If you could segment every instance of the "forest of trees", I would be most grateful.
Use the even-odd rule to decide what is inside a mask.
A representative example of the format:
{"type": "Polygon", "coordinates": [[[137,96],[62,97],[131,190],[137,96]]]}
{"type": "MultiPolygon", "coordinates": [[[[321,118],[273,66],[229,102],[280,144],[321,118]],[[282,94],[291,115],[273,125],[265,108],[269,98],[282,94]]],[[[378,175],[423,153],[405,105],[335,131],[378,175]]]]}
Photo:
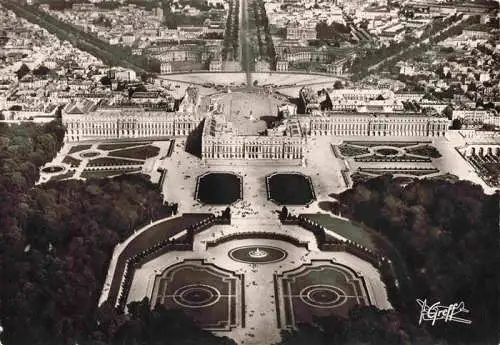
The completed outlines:
{"type": "Polygon", "coordinates": [[[101,331],[94,338],[94,345],[163,345],[167,344],[176,345],[237,345],[234,341],[226,337],[217,337],[208,331],[202,330],[189,318],[179,310],[167,310],[161,306],[156,306],[154,310],[150,312],[149,301],[146,297],[140,302],[134,302],[129,305],[129,313],[126,317],[116,313],[116,310],[104,304],[98,312],[98,319],[101,331]]]}
{"type": "Polygon", "coordinates": [[[253,13],[257,35],[257,41],[259,50],[259,54],[260,58],[267,61],[271,63],[271,66],[274,66],[276,59],[276,53],[270,29],[268,17],[266,11],[264,2],[260,0],[256,0],[249,4],[249,10],[251,5],[252,7],[253,13]]]}
{"type": "Polygon", "coordinates": [[[440,181],[422,180],[411,184],[404,188],[392,180],[390,176],[384,176],[355,186],[338,197],[343,206],[342,215],[363,223],[387,237],[401,255],[408,272],[411,284],[409,289],[401,290],[397,297],[391,301],[398,311],[410,316],[412,321],[417,324],[420,310],[416,302],[416,298],[427,298],[430,303],[440,302],[444,305],[463,301],[470,313],[461,317],[472,320],[472,325],[442,322],[426,328],[435,339],[444,339],[449,344],[495,344],[498,339],[499,321],[499,274],[500,256],[498,236],[499,230],[499,195],[486,196],[480,186],[464,181],[452,183],[440,181]]]}
{"type": "Polygon", "coordinates": [[[283,331],[281,345],[361,345],[377,345],[381,344],[386,345],[427,345],[436,344],[435,342],[431,342],[431,338],[426,331],[413,325],[406,316],[402,315],[398,312],[393,310],[382,311],[374,307],[355,307],[349,311],[349,315],[347,319],[342,318],[335,315],[317,318],[315,320],[314,325],[305,324],[300,326],[297,331],[283,331]]]}

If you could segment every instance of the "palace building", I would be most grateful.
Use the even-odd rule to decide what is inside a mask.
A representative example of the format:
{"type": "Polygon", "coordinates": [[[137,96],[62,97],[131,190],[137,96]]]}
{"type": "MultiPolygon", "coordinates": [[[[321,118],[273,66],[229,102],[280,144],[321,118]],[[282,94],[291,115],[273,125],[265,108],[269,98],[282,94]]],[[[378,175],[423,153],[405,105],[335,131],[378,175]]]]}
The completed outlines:
{"type": "Polygon", "coordinates": [[[400,113],[379,113],[375,114],[365,113],[325,112],[315,112],[301,120],[301,124],[311,136],[322,135],[355,136],[444,136],[446,133],[450,124],[449,120],[445,117],[428,116],[420,114],[400,113]]]}
{"type": "Polygon", "coordinates": [[[362,136],[441,136],[445,135],[451,122],[444,116],[436,116],[417,113],[404,112],[402,100],[390,90],[386,89],[326,89],[316,92],[306,87],[299,90],[299,98],[306,114],[300,120],[304,132],[312,136],[319,135],[362,136]]]}
{"type": "Polygon", "coordinates": [[[302,88],[299,93],[301,111],[293,104],[284,103],[278,106],[277,113],[283,120],[267,131],[266,135],[243,135],[226,119],[221,110],[224,106],[215,100],[211,100],[209,106],[202,109],[199,91],[196,87],[188,87],[177,108],[171,97],[166,95],[164,100],[153,104],[148,100],[162,98],[162,94],[140,93],[137,98],[141,102],[134,102],[134,97],[129,97],[129,102],[114,102],[109,100],[82,98],[70,102],[62,111],[62,121],[67,130],[66,141],[71,141],[178,136],[187,136],[198,128],[204,119],[201,142],[202,158],[207,160],[222,159],[249,159],[302,160],[304,156],[304,147],[307,136],[333,135],[340,136],[441,136],[445,135],[450,125],[450,120],[444,116],[400,111],[401,100],[391,90],[361,90],[351,89],[314,91],[309,88],[302,88]]]}
{"type": "Polygon", "coordinates": [[[75,100],[66,105],[62,112],[62,122],[67,130],[65,141],[99,140],[107,139],[156,137],[171,136],[186,136],[198,126],[201,120],[199,114],[200,96],[197,88],[189,87],[180,103],[177,111],[172,111],[171,102],[165,102],[165,107],[153,106],[138,103],[116,104],[87,99],[75,100]]]}
{"type": "Polygon", "coordinates": [[[223,115],[215,114],[211,114],[205,120],[202,138],[202,158],[207,160],[222,159],[250,159],[255,160],[259,159],[290,160],[302,160],[304,152],[304,138],[300,130],[299,124],[295,121],[288,121],[281,129],[280,135],[272,134],[266,136],[252,135],[238,135],[237,130],[233,127],[231,122],[227,122],[223,115]]]}

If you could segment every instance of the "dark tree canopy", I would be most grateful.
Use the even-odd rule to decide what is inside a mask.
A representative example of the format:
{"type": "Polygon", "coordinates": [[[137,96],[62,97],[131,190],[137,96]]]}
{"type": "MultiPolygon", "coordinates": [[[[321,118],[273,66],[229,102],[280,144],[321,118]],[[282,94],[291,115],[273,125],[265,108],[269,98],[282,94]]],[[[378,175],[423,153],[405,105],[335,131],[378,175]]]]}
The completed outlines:
{"type": "Polygon", "coordinates": [[[350,310],[347,318],[343,318],[333,315],[325,317],[316,318],[313,325],[309,324],[300,325],[298,331],[283,331],[281,345],[299,345],[303,344],[314,345],[329,345],[333,344],[346,345],[377,345],[382,344],[386,345],[431,344],[429,335],[423,329],[418,329],[409,323],[407,319],[394,310],[384,311],[378,309],[374,307],[357,307],[350,310]]]}
{"type": "Polygon", "coordinates": [[[43,65],[42,65],[37,68],[33,70],[33,75],[38,76],[44,76],[48,75],[51,71],[49,68],[43,65]]]}
{"type": "Polygon", "coordinates": [[[317,38],[321,40],[330,39],[339,39],[344,40],[344,35],[349,33],[350,29],[346,26],[340,23],[332,22],[329,26],[326,22],[322,21],[317,24],[316,27],[317,38]]]}
{"type": "Polygon", "coordinates": [[[334,89],[342,89],[343,87],[343,85],[341,81],[339,80],[335,81],[335,82],[333,86],[334,86],[334,89]]]}
{"type": "Polygon", "coordinates": [[[427,298],[431,303],[440,302],[445,305],[463,301],[471,313],[463,316],[472,320],[472,324],[440,323],[428,328],[429,332],[436,337],[445,339],[450,344],[489,343],[497,338],[499,316],[498,303],[498,291],[500,255],[498,239],[499,195],[488,196],[484,194],[481,187],[465,181],[459,181],[454,183],[431,180],[421,180],[402,187],[389,176],[383,176],[355,186],[338,197],[343,206],[342,214],[363,223],[379,232],[390,240],[399,253],[407,270],[411,284],[409,289],[400,288],[398,301],[392,301],[401,311],[412,317],[413,323],[418,321],[419,308],[415,302],[416,298],[427,298]]]}
{"type": "Polygon", "coordinates": [[[16,71],[16,75],[19,81],[21,79],[31,71],[29,67],[25,64],[23,63],[21,67],[16,71]]]}
{"type": "Polygon", "coordinates": [[[134,345],[138,344],[159,345],[169,344],[182,345],[200,344],[207,345],[235,345],[234,341],[225,337],[216,337],[209,332],[202,330],[187,316],[179,310],[168,310],[161,306],[157,306],[153,311],[150,311],[149,302],[147,297],[140,302],[134,302],[129,304],[128,309],[130,313],[126,319],[121,315],[116,314],[113,308],[104,305],[99,309],[100,332],[101,340],[104,344],[115,345],[134,345]]]}

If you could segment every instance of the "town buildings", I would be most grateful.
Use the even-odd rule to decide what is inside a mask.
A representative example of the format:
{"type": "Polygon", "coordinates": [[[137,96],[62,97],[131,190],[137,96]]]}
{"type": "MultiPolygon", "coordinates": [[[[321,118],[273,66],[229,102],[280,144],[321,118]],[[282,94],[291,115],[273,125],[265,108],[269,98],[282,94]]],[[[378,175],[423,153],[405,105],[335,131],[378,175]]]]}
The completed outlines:
{"type": "Polygon", "coordinates": [[[207,70],[209,61],[215,56],[220,55],[225,31],[228,4],[224,1],[212,1],[207,4],[201,4],[191,6],[187,4],[174,3],[168,15],[163,11],[158,2],[145,7],[133,4],[124,4],[112,9],[92,4],[76,4],[71,8],[60,11],[44,7],[40,8],[63,22],[69,23],[111,45],[116,45],[131,49],[133,55],[143,55],[156,60],[160,63],[175,62],[170,64],[170,68],[157,71],[164,73],[198,70],[207,70]]]}

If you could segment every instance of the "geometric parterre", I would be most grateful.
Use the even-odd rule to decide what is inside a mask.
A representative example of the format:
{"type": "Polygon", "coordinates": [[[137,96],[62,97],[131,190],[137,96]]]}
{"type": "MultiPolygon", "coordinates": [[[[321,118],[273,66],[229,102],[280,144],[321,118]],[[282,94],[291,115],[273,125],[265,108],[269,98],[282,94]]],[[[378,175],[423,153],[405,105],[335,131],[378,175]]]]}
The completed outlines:
{"type": "Polygon", "coordinates": [[[168,268],[160,275],[156,277],[151,302],[152,309],[157,303],[171,309],[181,309],[195,321],[200,327],[210,330],[227,331],[238,325],[242,320],[244,316],[242,312],[242,297],[243,281],[242,276],[220,268],[212,264],[205,263],[201,260],[187,260],[168,268]]]}
{"type": "Polygon", "coordinates": [[[302,323],[312,323],[314,318],[318,316],[327,316],[333,314],[346,318],[350,309],[357,305],[366,306],[371,304],[365,283],[363,278],[359,276],[349,267],[325,260],[318,260],[275,276],[276,290],[281,297],[277,302],[280,306],[281,313],[279,313],[280,324],[287,328],[292,328],[302,323]]]}

